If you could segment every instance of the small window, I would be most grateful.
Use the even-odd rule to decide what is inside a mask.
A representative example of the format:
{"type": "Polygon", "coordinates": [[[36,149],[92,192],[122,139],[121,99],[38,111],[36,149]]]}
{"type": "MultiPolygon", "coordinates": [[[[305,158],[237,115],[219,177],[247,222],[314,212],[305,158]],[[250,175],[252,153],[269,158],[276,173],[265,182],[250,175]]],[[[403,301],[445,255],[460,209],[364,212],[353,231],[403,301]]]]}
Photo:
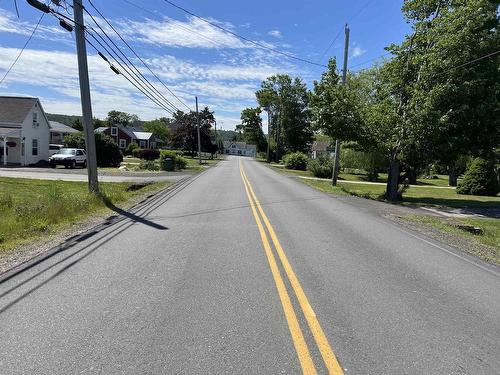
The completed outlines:
{"type": "Polygon", "coordinates": [[[111,135],[113,136],[117,136],[118,134],[118,128],[116,127],[111,127],[111,135]]]}
{"type": "Polygon", "coordinates": [[[140,142],[140,148],[145,148],[146,146],[146,142],[142,140],[140,142]]]}
{"type": "Polygon", "coordinates": [[[119,147],[122,148],[126,148],[126,139],[120,139],[119,142],[119,147]]]}
{"type": "Polygon", "coordinates": [[[33,113],[33,123],[36,123],[38,120],[38,114],[35,110],[33,113]]]}
{"type": "Polygon", "coordinates": [[[38,139],[32,139],[32,156],[38,156],[38,139]]]}
{"type": "Polygon", "coordinates": [[[77,150],[76,155],[80,155],[79,156],[83,155],[83,152],[81,150],[77,150]]]}

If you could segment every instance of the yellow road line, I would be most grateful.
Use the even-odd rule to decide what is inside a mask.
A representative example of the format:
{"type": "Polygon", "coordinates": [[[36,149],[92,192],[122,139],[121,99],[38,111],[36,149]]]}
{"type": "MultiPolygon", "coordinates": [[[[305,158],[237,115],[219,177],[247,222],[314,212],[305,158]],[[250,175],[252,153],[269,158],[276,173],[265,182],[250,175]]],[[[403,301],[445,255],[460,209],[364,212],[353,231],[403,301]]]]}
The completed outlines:
{"type": "Polygon", "coordinates": [[[303,373],[313,375],[317,373],[305,340],[292,304],[279,270],[266,233],[257,212],[246,182],[243,173],[242,167],[240,165],[240,172],[256,223],[258,227],[261,238],[265,251],[278,292],[292,338],[299,360],[303,373]]]}
{"type": "Polygon", "coordinates": [[[286,274],[295,293],[310,329],[327,368],[330,374],[337,375],[343,375],[344,373],[341,367],[315,314],[291,265],[288,260],[276,234],[267,216],[261,206],[246,175],[242,166],[240,166],[242,175],[247,184],[253,199],[270,235],[286,274]]]}

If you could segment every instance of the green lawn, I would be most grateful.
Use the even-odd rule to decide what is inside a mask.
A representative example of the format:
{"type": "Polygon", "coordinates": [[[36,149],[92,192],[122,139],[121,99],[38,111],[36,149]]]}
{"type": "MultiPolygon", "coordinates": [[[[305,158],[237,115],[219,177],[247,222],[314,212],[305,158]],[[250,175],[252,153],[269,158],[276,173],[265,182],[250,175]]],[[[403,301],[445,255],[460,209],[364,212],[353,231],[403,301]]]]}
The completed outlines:
{"type": "Polygon", "coordinates": [[[0,253],[21,244],[32,242],[39,238],[56,232],[93,215],[110,211],[105,202],[120,207],[144,194],[153,192],[169,185],[168,182],[155,183],[134,191],[127,190],[133,183],[101,183],[100,187],[103,197],[98,197],[88,193],[86,182],[52,181],[29,179],[7,178],[0,178],[0,253]]]}
{"type": "Polygon", "coordinates": [[[185,157],[185,158],[188,162],[186,170],[188,171],[199,172],[204,170],[208,167],[217,164],[220,160],[224,159],[220,156],[216,159],[202,158],[202,163],[200,166],[198,158],[193,158],[186,156],[185,157]]]}
{"type": "Polygon", "coordinates": [[[492,249],[479,248],[469,247],[467,251],[485,260],[493,263],[500,264],[500,220],[493,218],[454,218],[452,219],[446,218],[416,215],[412,215],[404,218],[407,220],[434,227],[446,232],[461,236],[471,241],[487,245],[492,249]],[[456,224],[466,224],[481,228],[483,231],[483,235],[476,235],[455,227],[456,224]]]}

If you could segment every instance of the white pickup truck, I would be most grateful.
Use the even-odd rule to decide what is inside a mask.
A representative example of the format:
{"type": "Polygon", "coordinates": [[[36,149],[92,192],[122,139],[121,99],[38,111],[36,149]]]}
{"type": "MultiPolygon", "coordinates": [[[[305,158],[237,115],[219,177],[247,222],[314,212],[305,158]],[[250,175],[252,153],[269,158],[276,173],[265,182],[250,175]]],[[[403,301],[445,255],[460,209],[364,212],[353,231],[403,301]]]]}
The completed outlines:
{"type": "Polygon", "coordinates": [[[69,148],[62,148],[59,152],[49,157],[49,161],[52,168],[56,168],[57,165],[63,165],[67,168],[74,168],[78,165],[86,168],[87,165],[86,154],[85,150],[81,149],[69,148]]]}

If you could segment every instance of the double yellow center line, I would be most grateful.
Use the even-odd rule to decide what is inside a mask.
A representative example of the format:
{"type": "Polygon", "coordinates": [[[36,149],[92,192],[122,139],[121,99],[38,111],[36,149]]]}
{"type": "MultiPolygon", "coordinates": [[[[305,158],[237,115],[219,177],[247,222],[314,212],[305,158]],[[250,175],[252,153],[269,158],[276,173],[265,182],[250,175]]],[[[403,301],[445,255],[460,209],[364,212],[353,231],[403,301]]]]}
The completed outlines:
{"type": "Polygon", "coordinates": [[[296,275],[291,266],[275,232],[256,195],[240,162],[240,172],[250,204],[261,238],[263,245],[278,292],[279,296],[298,357],[304,374],[316,374],[317,372],[309,350],[288,292],[280,272],[276,258],[272,250],[264,225],[268,232],[282,266],[295,294],[313,337],[322,357],[328,372],[335,375],[344,375],[343,371],[337,360],[310,304],[296,275]]]}

